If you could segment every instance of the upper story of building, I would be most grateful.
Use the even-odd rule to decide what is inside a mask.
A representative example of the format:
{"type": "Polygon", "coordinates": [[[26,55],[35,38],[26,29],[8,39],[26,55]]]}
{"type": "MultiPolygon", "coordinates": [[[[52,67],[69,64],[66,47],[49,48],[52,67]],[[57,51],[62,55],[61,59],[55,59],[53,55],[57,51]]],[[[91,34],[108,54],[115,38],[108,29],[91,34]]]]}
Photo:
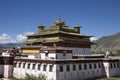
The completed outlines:
{"type": "Polygon", "coordinates": [[[80,33],[80,28],[82,28],[78,25],[76,25],[75,24],[74,29],[68,28],[70,27],[66,25],[64,21],[62,21],[59,17],[58,20],[53,23],[53,25],[48,28],[44,28],[46,27],[42,25],[42,24],[38,26],[38,33],[36,34],[28,35],[27,38],[28,38],[26,42],[25,43],[28,47],[29,45],[32,46],[30,45],[35,46],[48,46],[55,47],[59,46],[68,47],[76,47],[80,48],[81,46],[81,48],[85,47],[90,48],[90,46],[94,43],[91,43],[89,38],[92,36],[88,36],[80,33]]]}
{"type": "MultiPolygon", "coordinates": [[[[70,50],[71,52],[71,57],[68,57],[71,58],[72,58],[72,54],[73,56],[75,53],[75,57],[77,55],[82,55],[80,54],[86,55],[90,55],[91,53],[91,45],[94,44],[90,41],[90,37],[92,37],[84,34],[81,34],[80,31],[81,26],[77,25],[74,26],[74,28],[71,28],[64,23],[66,22],[62,21],[59,17],[51,26],[47,28],[46,29],[44,25],[42,25],[42,24],[38,26],[38,33],[29,35],[27,35],[27,39],[26,42],[23,42],[27,45],[22,47],[22,53],[33,54],[37,53],[38,54],[43,52],[41,51],[48,50],[46,51],[51,51],[51,50],[56,52],[56,50],[61,51],[61,49],[64,53],[64,51],[68,51],[70,50]]],[[[58,58],[59,58],[58,54],[59,53],[54,53],[54,57],[55,59],[58,58]],[[55,57],[56,56],[57,54],[57,57],[55,57]]],[[[63,56],[64,57],[59,57],[62,58],[69,58],[63,56]]],[[[41,57],[43,57],[43,56],[41,53],[41,57]]]]}

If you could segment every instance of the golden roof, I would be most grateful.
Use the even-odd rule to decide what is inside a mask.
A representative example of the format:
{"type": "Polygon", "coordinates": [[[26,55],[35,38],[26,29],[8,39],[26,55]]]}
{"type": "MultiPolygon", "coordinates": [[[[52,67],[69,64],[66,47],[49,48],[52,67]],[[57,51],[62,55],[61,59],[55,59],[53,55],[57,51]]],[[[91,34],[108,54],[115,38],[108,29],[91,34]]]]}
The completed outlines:
{"type": "Polygon", "coordinates": [[[27,36],[30,37],[34,37],[32,38],[39,37],[39,39],[32,41],[26,41],[26,44],[39,43],[40,42],[44,43],[55,42],[64,41],[68,42],[66,41],[70,42],[79,42],[86,43],[90,43],[90,42],[89,38],[92,36],[86,36],[88,35],[81,34],[76,31],[76,28],[80,28],[81,27],[77,24],[74,28],[74,29],[69,28],[65,23],[65,22],[60,19],[60,16],[57,21],[54,22],[52,26],[51,25],[48,29],[44,29],[44,26],[42,24],[38,26],[40,30],[41,29],[40,31],[39,29],[39,33],[30,35],[27,36]],[[52,35],[55,34],[60,34],[65,35],[69,37],[69,36],[72,37],[77,37],[82,38],[80,39],[78,39],[78,41],[76,40],[72,40],[70,37],[68,40],[64,39],[59,39],[61,38],[54,39],[51,37],[51,39],[48,39],[42,38],[42,36],[49,35],[53,36],[52,35]],[[80,41],[82,39],[84,38],[88,38],[88,40],[86,41],[80,41]]]}

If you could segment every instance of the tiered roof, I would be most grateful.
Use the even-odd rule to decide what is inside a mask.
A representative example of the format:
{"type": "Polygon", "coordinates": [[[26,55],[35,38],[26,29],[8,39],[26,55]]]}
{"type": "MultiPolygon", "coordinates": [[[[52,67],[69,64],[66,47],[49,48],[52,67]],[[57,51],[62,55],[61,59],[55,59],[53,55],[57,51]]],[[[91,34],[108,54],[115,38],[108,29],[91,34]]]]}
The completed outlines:
{"type": "Polygon", "coordinates": [[[56,42],[74,42],[72,43],[77,42],[85,43],[89,44],[87,43],[91,44],[90,40],[88,39],[92,36],[83,35],[85,34],[80,34],[80,28],[82,28],[78,25],[75,26],[74,29],[69,28],[65,23],[66,22],[63,22],[59,17],[58,20],[53,23],[53,25],[46,29],[44,28],[46,27],[42,25],[42,24],[38,26],[39,32],[40,33],[29,35],[28,36],[28,41],[27,39],[26,44],[31,44],[37,42],[47,43],[56,42]]]}
{"type": "Polygon", "coordinates": [[[90,37],[91,36],[82,35],[84,34],[79,34],[79,32],[75,30],[75,27],[76,28],[80,28],[80,26],[78,25],[75,26],[74,29],[72,29],[69,28],[65,23],[66,22],[63,22],[59,17],[58,20],[53,23],[54,24],[47,29],[44,29],[45,25],[44,27],[41,23],[38,27],[40,30],[38,34],[28,35],[31,36],[44,35],[51,34],[60,33],[72,35],[82,36],[86,37],[90,37]]]}

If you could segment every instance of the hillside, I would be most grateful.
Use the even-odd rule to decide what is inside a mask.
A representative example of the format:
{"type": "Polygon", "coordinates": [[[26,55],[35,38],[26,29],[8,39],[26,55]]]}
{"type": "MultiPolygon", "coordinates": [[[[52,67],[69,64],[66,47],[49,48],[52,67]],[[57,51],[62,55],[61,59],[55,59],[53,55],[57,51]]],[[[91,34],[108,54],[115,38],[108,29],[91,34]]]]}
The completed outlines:
{"type": "Polygon", "coordinates": [[[4,49],[8,48],[12,48],[14,46],[20,47],[24,45],[20,43],[8,43],[6,44],[0,44],[0,51],[1,53],[2,49],[6,48],[4,49]]]}
{"type": "Polygon", "coordinates": [[[114,53],[118,52],[119,50],[120,52],[120,31],[119,33],[108,36],[105,36],[101,38],[94,42],[96,43],[96,44],[92,46],[92,51],[97,52],[106,52],[108,50],[113,52],[114,53]]]}

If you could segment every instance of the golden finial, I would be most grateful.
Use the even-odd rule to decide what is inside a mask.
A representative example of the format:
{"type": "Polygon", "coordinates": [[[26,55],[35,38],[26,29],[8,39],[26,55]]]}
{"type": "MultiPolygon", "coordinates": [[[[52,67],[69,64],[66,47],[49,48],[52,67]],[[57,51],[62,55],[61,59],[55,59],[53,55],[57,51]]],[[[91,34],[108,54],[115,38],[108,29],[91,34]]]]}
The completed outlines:
{"type": "Polygon", "coordinates": [[[61,20],[59,15],[58,20],[60,21],[61,20]]]}
{"type": "Polygon", "coordinates": [[[59,23],[62,23],[60,16],[59,16],[57,21],[55,22],[59,23]]]}
{"type": "Polygon", "coordinates": [[[43,24],[38,25],[41,26],[43,26],[43,24]]]}
{"type": "Polygon", "coordinates": [[[58,23],[61,22],[60,16],[59,16],[57,21],[58,23]]]}
{"type": "Polygon", "coordinates": [[[76,24],[75,27],[80,27],[80,28],[82,27],[78,25],[80,24],[76,24]]]}
{"type": "Polygon", "coordinates": [[[77,23],[75,26],[79,26],[77,23]]]}

